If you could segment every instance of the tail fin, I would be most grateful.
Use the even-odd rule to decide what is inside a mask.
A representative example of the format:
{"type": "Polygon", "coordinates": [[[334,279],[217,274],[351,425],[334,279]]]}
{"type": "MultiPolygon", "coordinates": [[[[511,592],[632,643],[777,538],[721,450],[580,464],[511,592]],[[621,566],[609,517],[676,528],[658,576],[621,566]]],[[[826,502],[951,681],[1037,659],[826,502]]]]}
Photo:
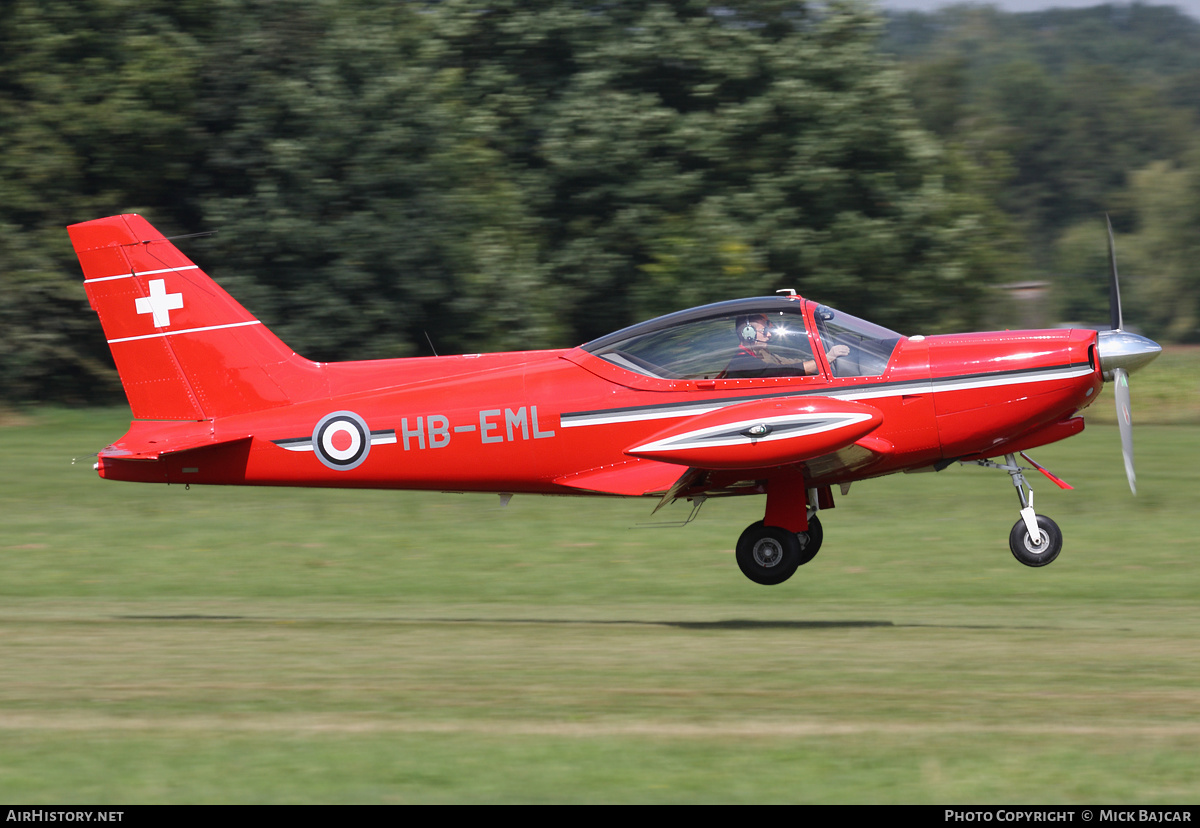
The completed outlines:
{"type": "Polygon", "coordinates": [[[67,228],[84,273],[86,290],[93,310],[97,311],[135,419],[202,420],[276,407],[320,395],[326,384],[321,366],[300,358],[140,216],[130,214],[80,223],[67,228]]]}

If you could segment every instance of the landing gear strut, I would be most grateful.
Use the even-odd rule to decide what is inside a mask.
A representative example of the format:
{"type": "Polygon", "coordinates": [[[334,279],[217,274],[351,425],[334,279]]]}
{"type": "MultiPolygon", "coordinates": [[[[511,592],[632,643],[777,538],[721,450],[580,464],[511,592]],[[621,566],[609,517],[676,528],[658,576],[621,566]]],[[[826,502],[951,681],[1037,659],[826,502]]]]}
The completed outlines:
{"type": "Polygon", "coordinates": [[[799,564],[804,565],[813,559],[819,551],[823,542],[823,529],[820,521],[815,513],[810,513],[808,520],[808,530],[797,534],[801,547],[801,556],[799,564]]]}
{"type": "Polygon", "coordinates": [[[736,549],[736,558],[740,569],[750,580],[763,585],[779,584],[791,577],[798,567],[811,561],[820,550],[823,540],[823,529],[816,515],[818,508],[833,508],[833,498],[827,487],[807,489],[802,475],[797,470],[782,470],[767,481],[767,499],[765,519],[750,525],[739,538],[736,549]]]}
{"type": "Polygon", "coordinates": [[[1055,522],[1046,516],[1036,514],[1033,507],[1033,491],[1023,474],[1023,468],[1018,465],[1013,454],[1007,454],[1004,464],[986,460],[974,462],[980,465],[1004,470],[1010,475],[1021,505],[1020,518],[1012,528],[1009,539],[1010,549],[1015,558],[1024,565],[1032,567],[1042,567],[1054,561],[1061,552],[1063,539],[1061,531],[1055,522]]]}

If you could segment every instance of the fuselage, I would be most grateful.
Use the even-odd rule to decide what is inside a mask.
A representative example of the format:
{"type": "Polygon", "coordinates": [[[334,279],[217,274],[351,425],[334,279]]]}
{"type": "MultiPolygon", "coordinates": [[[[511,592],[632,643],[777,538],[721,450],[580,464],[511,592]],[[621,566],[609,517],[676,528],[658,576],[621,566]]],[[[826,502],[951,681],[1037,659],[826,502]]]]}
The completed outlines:
{"type": "MultiPolygon", "coordinates": [[[[761,377],[659,376],[585,347],[571,349],[312,365],[323,391],[314,398],[196,423],[168,424],[182,435],[207,429],[214,445],[148,459],[122,459],[120,440],[102,454],[98,469],[104,478],[153,482],[342,487],[564,494],[572,493],[648,494],[662,491],[688,467],[631,457],[626,451],[681,421],[757,400],[785,400],[794,405],[821,398],[863,403],[883,415],[870,433],[837,451],[801,461],[808,486],[821,486],[931,466],[956,459],[991,457],[1061,439],[1082,430],[1076,412],[1093,402],[1103,382],[1095,354],[1096,332],[1087,330],[1014,331],[898,338],[885,362],[867,375],[837,376],[819,337],[815,303],[796,299],[793,310],[803,309],[811,352],[820,367],[817,374],[761,377]],[[355,444],[355,422],[371,435],[365,446],[355,444]],[[589,483],[624,478],[621,484],[589,483]]],[[[754,480],[763,469],[724,471],[725,482],[754,480]]]]}

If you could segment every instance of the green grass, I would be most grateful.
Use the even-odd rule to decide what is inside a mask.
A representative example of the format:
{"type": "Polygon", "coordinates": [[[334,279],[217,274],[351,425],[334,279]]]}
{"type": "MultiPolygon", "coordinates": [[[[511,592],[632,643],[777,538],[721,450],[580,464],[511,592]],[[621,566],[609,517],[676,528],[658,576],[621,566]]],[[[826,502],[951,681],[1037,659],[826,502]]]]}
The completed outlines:
{"type": "Polygon", "coordinates": [[[1038,510],[1057,519],[1067,540],[1060,560],[1040,571],[1018,565],[1006,548],[1018,504],[1006,474],[969,467],[858,483],[825,518],[823,552],[784,586],[759,588],[740,576],[730,550],[741,528],[762,515],[760,497],[710,502],[689,527],[651,528],[650,501],[517,497],[504,509],[494,496],[150,486],[100,481],[88,456],[124,432],[127,412],[34,412],[0,431],[0,515],[0,798],[30,803],[249,802],[983,802],[1179,803],[1200,795],[1200,636],[1194,505],[1200,486],[1200,426],[1156,425],[1137,429],[1139,496],[1127,493],[1115,427],[1092,423],[1084,434],[1032,455],[1078,488],[1070,493],[1034,479],[1038,510]]]}

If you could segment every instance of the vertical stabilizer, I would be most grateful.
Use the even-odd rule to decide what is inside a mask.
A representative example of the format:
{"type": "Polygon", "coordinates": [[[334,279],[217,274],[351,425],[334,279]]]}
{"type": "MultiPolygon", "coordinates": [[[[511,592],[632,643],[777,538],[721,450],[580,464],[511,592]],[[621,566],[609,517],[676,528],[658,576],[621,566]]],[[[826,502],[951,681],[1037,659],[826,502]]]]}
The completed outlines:
{"type": "Polygon", "coordinates": [[[323,395],[326,380],[321,366],[300,358],[139,215],[119,215],[69,226],[67,230],[82,267],[89,301],[98,314],[135,419],[202,420],[265,409],[323,395]]]}

